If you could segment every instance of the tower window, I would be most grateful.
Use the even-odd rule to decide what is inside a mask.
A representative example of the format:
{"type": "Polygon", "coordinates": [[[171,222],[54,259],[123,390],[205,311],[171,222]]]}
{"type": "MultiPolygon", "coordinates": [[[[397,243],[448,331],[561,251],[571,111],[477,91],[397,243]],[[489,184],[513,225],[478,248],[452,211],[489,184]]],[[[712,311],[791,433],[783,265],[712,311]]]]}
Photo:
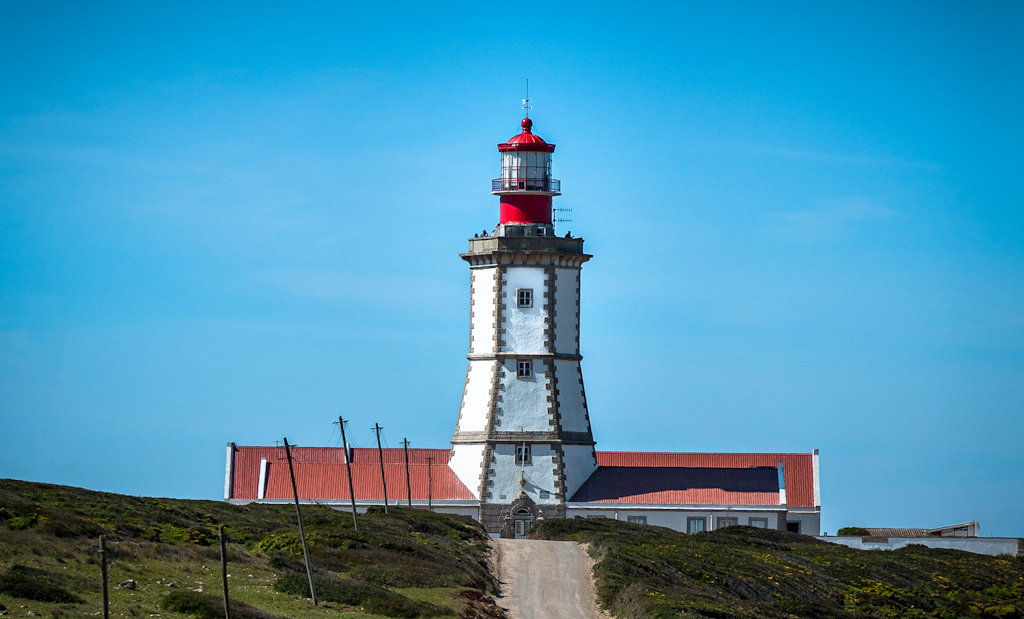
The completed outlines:
{"type": "Polygon", "coordinates": [[[532,369],[532,360],[519,360],[517,363],[517,378],[522,379],[527,379],[532,378],[533,374],[532,369]]]}
{"type": "Polygon", "coordinates": [[[528,289],[520,288],[516,290],[517,307],[522,308],[533,308],[533,289],[528,289]]]}
{"type": "Polygon", "coordinates": [[[531,447],[527,444],[516,445],[515,460],[515,465],[529,465],[531,462],[531,447]]]}

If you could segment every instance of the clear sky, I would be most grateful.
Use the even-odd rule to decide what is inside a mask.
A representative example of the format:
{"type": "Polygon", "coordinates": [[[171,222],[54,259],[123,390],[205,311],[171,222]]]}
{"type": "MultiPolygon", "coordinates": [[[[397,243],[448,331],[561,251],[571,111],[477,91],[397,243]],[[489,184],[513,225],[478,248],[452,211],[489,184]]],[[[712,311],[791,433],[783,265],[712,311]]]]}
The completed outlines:
{"type": "Polygon", "coordinates": [[[847,525],[932,526],[979,519],[983,534],[1024,536],[1024,131],[1024,4],[1019,2],[481,3],[62,3],[5,0],[0,12],[0,475],[143,495],[221,498],[225,443],[337,445],[337,415],[352,419],[350,435],[357,446],[372,445],[370,426],[380,421],[388,444],[446,448],[454,430],[468,347],[468,266],[458,258],[471,234],[495,225],[498,213],[488,182],[500,172],[496,145],[518,132],[525,78],[529,78],[536,132],[557,146],[554,164],[573,221],[558,228],[585,238],[594,259],[583,270],[582,343],[584,376],[598,450],[820,452],[824,531],[847,525]]]}

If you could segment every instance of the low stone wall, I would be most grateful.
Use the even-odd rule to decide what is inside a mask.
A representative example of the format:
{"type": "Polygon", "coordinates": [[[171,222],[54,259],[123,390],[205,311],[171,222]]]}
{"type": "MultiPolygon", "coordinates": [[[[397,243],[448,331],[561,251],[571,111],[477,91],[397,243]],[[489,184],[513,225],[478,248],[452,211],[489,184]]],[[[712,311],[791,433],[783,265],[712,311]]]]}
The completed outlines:
{"type": "Polygon", "coordinates": [[[819,540],[843,545],[860,550],[893,550],[913,544],[922,545],[931,548],[951,549],[994,556],[1001,555],[1024,556],[1024,538],[1007,538],[985,537],[968,538],[946,537],[896,537],[816,536],[819,540]]]}

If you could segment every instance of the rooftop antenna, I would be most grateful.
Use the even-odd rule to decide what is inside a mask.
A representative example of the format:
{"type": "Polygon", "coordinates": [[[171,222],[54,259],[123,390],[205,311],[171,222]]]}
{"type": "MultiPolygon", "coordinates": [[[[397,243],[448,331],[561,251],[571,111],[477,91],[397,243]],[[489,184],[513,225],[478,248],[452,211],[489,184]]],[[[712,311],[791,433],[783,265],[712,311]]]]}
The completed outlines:
{"type": "Polygon", "coordinates": [[[526,80],[526,98],[522,99],[522,106],[525,111],[525,117],[529,119],[529,110],[532,109],[532,105],[530,105],[531,100],[529,94],[528,77],[526,80]]]}

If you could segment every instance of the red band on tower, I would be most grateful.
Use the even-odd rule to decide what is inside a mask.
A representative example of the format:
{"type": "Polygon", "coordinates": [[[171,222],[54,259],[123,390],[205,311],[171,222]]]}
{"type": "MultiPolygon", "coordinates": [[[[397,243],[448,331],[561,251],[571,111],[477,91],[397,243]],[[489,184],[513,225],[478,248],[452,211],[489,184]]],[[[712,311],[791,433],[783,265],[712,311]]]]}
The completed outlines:
{"type": "Polygon", "coordinates": [[[525,224],[552,224],[552,197],[547,195],[515,195],[506,194],[501,196],[500,211],[500,223],[525,224]]]}
{"type": "Polygon", "coordinates": [[[492,193],[500,197],[500,224],[552,224],[552,197],[560,194],[560,182],[551,177],[551,155],[555,148],[555,144],[549,144],[532,132],[533,121],[528,118],[522,120],[522,132],[497,146],[501,156],[502,169],[501,177],[492,181],[492,193]]]}

